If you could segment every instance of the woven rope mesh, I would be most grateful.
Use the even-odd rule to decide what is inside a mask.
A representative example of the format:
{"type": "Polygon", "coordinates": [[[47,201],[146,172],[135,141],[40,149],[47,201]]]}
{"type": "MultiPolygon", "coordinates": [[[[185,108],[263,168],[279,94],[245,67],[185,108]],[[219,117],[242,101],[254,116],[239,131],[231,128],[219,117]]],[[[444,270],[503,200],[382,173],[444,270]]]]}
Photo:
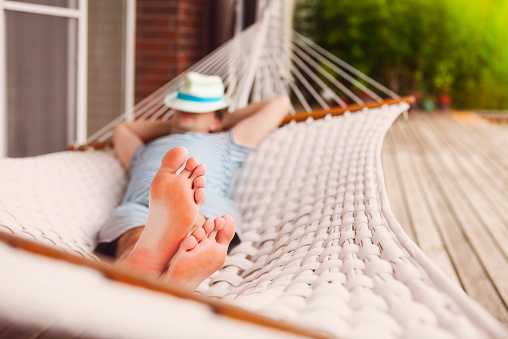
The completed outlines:
{"type": "Polygon", "coordinates": [[[460,337],[482,337],[482,333],[472,325],[454,302],[434,285],[425,272],[398,241],[381,208],[384,188],[380,158],[381,145],[386,131],[406,105],[399,105],[357,113],[339,118],[334,118],[287,126],[272,134],[261,146],[245,166],[234,187],[233,194],[244,216],[245,231],[242,242],[230,255],[225,266],[199,288],[200,292],[272,317],[327,330],[341,337],[433,337],[437,338],[460,337]]]}
{"type": "Polygon", "coordinates": [[[122,168],[112,151],[88,151],[86,152],[61,152],[37,157],[0,159],[0,231],[10,233],[51,246],[56,247],[66,252],[97,260],[93,253],[96,242],[97,232],[114,207],[119,204],[126,182],[126,177],[122,168]]]}
{"type": "MultiPolygon", "coordinates": [[[[198,287],[198,292],[276,319],[323,330],[345,338],[485,338],[484,327],[463,305],[456,294],[451,295],[429,276],[429,267],[424,268],[407,245],[407,239],[401,242],[400,227],[387,207],[380,157],[382,142],[386,132],[398,115],[408,107],[405,103],[317,121],[288,125],[272,133],[245,164],[233,184],[231,194],[244,216],[244,231],[241,244],[231,251],[224,266],[198,287]]],[[[120,201],[126,181],[123,171],[110,150],[80,153],[67,152],[27,159],[1,159],[0,231],[8,232],[96,260],[93,251],[98,230],[111,211],[120,201]]]]}

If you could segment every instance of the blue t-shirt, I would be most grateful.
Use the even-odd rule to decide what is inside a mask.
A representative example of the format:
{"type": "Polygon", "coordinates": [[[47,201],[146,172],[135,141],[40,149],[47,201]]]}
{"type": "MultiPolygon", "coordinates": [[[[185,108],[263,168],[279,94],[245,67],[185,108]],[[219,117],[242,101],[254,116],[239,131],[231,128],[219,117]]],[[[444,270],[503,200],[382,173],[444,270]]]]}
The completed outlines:
{"type": "Polygon", "coordinates": [[[175,134],[159,138],[137,149],[133,155],[129,169],[129,181],[121,205],[115,209],[113,214],[102,228],[99,237],[99,242],[111,242],[130,229],[145,225],[148,214],[149,190],[150,185],[161,164],[162,159],[169,150],[177,146],[183,146],[189,151],[189,157],[194,157],[206,166],[206,199],[200,211],[206,218],[216,218],[226,214],[231,215],[235,220],[238,234],[241,229],[241,216],[232,200],[227,195],[230,183],[236,171],[252,152],[253,148],[241,145],[235,141],[231,131],[211,134],[191,133],[175,134]]]}

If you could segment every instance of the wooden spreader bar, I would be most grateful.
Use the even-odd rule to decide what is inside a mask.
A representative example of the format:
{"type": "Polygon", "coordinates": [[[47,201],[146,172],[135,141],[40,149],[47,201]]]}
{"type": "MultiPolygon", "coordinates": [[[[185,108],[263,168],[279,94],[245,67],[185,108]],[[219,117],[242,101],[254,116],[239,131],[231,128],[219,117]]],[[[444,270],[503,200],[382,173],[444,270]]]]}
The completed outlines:
{"type": "Polygon", "coordinates": [[[303,337],[318,338],[334,338],[336,337],[323,331],[311,330],[281,321],[278,321],[208,297],[202,296],[182,286],[168,283],[163,283],[156,279],[147,277],[134,270],[129,269],[117,266],[106,258],[102,258],[104,261],[94,261],[61,251],[61,250],[54,248],[7,233],[0,232],[0,242],[6,243],[15,248],[34,254],[89,268],[99,272],[108,279],[114,281],[148,289],[157,292],[168,294],[174,297],[190,300],[203,304],[208,305],[211,311],[219,315],[284,332],[295,334],[303,337]]]}
{"type": "Polygon", "coordinates": [[[293,115],[289,115],[282,121],[281,125],[287,124],[293,121],[300,122],[307,120],[308,118],[312,118],[316,120],[323,118],[329,114],[333,116],[337,116],[342,115],[346,112],[356,112],[364,109],[365,108],[376,108],[380,107],[384,105],[391,105],[400,103],[405,102],[411,105],[415,102],[415,96],[407,96],[396,99],[391,99],[366,103],[361,105],[357,104],[344,107],[336,107],[324,110],[316,110],[311,112],[299,113],[293,115]]]}

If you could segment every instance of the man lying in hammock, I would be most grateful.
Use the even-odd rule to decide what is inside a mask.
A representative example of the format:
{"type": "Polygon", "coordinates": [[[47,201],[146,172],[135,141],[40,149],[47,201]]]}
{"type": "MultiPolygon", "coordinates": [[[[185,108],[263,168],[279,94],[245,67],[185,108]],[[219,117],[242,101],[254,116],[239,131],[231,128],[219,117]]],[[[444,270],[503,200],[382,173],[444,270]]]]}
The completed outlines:
{"type": "Polygon", "coordinates": [[[220,77],[189,73],[179,91],[166,96],[163,103],[175,111],[168,121],[146,121],[121,123],[114,128],[113,140],[115,151],[122,164],[129,172],[129,182],[122,202],[102,228],[99,236],[100,248],[107,248],[118,262],[156,276],[162,276],[174,282],[182,283],[193,289],[223,265],[230,241],[238,242],[241,231],[241,218],[234,204],[226,195],[228,187],[236,169],[243,163],[258,144],[279,125],[289,110],[289,99],[280,97],[253,104],[229,114],[222,114],[229,103],[220,77]],[[185,164],[188,155],[192,156],[185,164]]]}

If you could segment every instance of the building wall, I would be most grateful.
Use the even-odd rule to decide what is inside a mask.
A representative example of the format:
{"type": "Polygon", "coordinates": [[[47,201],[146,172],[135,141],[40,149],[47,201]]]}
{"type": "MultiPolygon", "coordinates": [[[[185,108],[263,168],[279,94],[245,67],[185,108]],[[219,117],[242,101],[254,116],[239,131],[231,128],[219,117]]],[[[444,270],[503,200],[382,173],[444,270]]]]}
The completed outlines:
{"type": "MultiPolygon", "coordinates": [[[[29,156],[64,150],[71,143],[75,141],[75,113],[76,89],[73,56],[76,50],[75,34],[69,35],[69,19],[11,11],[6,11],[6,24],[7,92],[7,112],[6,123],[9,129],[6,138],[8,156],[29,156]]],[[[182,72],[232,36],[232,16],[235,0],[136,0],[136,70],[135,101],[138,102],[182,72]]],[[[125,85],[125,1],[103,1],[89,0],[88,88],[88,131],[89,135],[120,115],[125,109],[123,100],[125,85]]],[[[65,6],[67,0],[33,0],[29,3],[44,3],[65,6]]]]}
{"type": "Polygon", "coordinates": [[[136,70],[135,101],[138,102],[159,88],[210,52],[213,48],[211,42],[211,8],[214,1],[208,0],[137,0],[136,52],[136,70]]]}

